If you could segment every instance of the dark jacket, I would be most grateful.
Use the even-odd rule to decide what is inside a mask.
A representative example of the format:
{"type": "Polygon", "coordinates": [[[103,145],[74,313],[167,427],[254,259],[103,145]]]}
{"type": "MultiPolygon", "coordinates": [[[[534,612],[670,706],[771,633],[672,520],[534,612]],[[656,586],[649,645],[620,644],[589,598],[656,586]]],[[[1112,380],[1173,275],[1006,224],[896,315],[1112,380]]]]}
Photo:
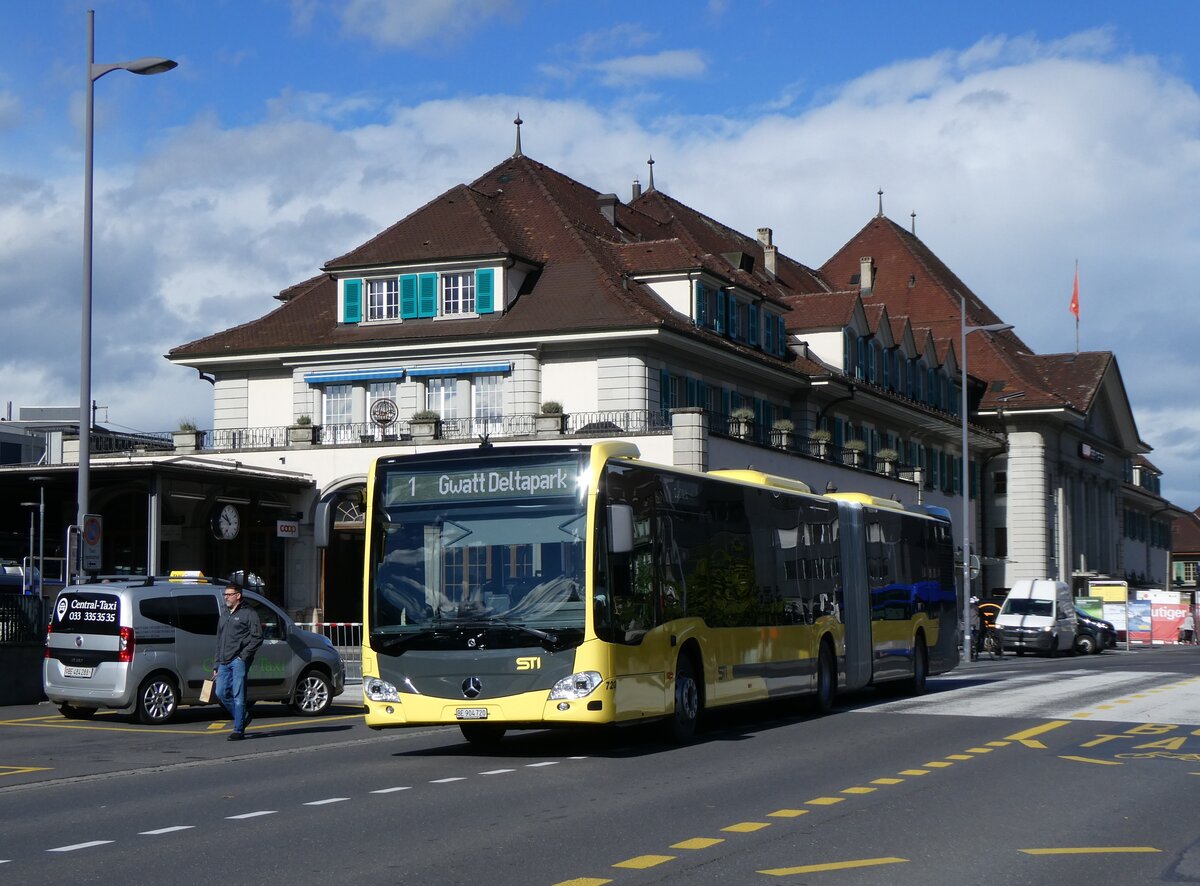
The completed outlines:
{"type": "Polygon", "coordinates": [[[239,657],[245,661],[248,668],[262,643],[262,629],[257,613],[244,600],[232,614],[226,607],[221,606],[221,615],[218,627],[215,660],[218,665],[228,663],[239,657]]]}

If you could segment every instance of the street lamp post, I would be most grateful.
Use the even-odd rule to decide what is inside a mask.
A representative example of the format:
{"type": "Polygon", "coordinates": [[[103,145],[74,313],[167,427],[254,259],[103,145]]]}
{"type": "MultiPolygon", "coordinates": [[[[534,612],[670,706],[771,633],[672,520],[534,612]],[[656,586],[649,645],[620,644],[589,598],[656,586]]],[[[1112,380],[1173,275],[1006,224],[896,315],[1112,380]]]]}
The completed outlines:
{"type": "MultiPolygon", "coordinates": [[[[35,560],[35,514],[39,506],[39,502],[21,502],[20,506],[30,508],[29,537],[29,547],[28,566],[23,569],[23,589],[25,593],[33,594],[34,580],[33,576],[35,560]]],[[[38,575],[38,593],[41,594],[40,581],[40,569],[38,575]]]]}
{"type": "Polygon", "coordinates": [[[971,657],[970,617],[971,613],[970,536],[969,452],[968,429],[967,357],[967,336],[976,331],[996,332],[1012,329],[1012,324],[991,324],[979,326],[969,326],[966,321],[966,297],[960,293],[960,316],[961,348],[960,360],[961,380],[961,444],[962,454],[961,477],[962,515],[962,578],[963,600],[962,606],[963,624],[963,659],[968,662],[971,657]]]}
{"type": "Polygon", "coordinates": [[[146,57],[130,61],[96,65],[94,61],[94,10],[88,10],[85,122],[84,218],[81,361],[79,436],[78,501],[77,523],[81,531],[89,506],[90,436],[92,423],[91,400],[92,291],[92,261],[94,102],[94,82],[111,71],[123,70],[142,75],[162,73],[178,66],[174,60],[156,57],[146,57]]]}

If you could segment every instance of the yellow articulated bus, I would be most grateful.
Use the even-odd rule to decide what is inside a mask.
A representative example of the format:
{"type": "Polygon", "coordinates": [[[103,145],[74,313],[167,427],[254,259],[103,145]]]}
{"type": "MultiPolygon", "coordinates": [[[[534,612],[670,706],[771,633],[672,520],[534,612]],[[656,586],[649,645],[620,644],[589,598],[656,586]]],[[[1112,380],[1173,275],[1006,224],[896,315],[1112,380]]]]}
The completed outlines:
{"type": "Polygon", "coordinates": [[[926,677],[957,665],[959,625],[951,528],[946,512],[853,494],[814,495],[802,483],[749,470],[698,472],[646,463],[631,443],[603,442],[592,445],[492,446],[434,454],[380,458],[369,476],[364,596],[363,671],[367,724],[373,728],[456,723],[470,742],[497,742],[507,730],[663,721],[674,738],[687,741],[708,709],[767,698],[810,695],[819,711],[831,709],[838,691],[894,682],[914,693],[924,692],[926,677]]]}

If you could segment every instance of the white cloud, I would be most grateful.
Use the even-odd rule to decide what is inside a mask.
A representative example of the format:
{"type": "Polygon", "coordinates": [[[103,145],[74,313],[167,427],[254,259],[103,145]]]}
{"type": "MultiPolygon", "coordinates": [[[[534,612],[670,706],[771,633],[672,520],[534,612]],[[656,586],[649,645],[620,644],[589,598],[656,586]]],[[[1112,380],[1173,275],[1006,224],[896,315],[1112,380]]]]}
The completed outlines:
{"type": "Polygon", "coordinates": [[[658,53],[628,56],[595,63],[591,68],[600,74],[601,81],[605,86],[615,87],[640,84],[649,79],[693,79],[701,76],[708,70],[703,54],[695,50],[665,50],[658,53]]]}
{"type": "Polygon", "coordinates": [[[367,39],[381,46],[416,47],[432,44],[440,46],[460,36],[483,27],[491,18],[512,12],[512,0],[385,0],[350,0],[341,12],[343,28],[347,36],[367,39]]]}

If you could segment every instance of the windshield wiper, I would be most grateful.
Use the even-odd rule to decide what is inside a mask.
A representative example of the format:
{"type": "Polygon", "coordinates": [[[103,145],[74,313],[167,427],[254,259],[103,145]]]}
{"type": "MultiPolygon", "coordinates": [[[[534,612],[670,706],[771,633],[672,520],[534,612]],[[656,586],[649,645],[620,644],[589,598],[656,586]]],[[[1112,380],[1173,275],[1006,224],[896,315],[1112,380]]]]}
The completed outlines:
{"type": "Polygon", "coordinates": [[[387,653],[394,653],[400,651],[414,641],[451,635],[455,632],[444,627],[426,629],[402,634],[395,634],[379,632],[371,632],[371,647],[377,651],[387,653]]]}
{"type": "Polygon", "coordinates": [[[533,637],[539,640],[542,646],[551,652],[560,645],[560,636],[498,617],[492,618],[456,622],[454,626],[466,630],[477,630],[482,628],[499,627],[513,630],[533,637]]]}

